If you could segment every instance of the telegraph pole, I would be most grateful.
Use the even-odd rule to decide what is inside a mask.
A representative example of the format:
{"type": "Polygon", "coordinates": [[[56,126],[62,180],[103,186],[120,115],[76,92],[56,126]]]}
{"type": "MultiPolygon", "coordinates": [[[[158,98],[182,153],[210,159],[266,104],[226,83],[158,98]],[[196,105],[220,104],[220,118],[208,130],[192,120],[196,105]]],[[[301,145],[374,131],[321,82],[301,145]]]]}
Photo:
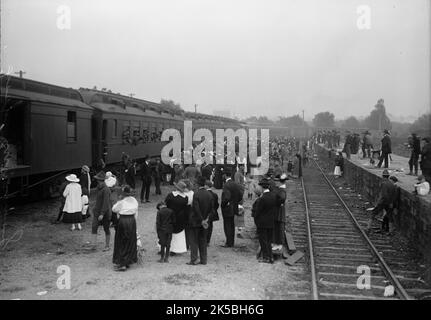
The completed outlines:
{"type": "Polygon", "coordinates": [[[19,72],[15,72],[15,74],[19,74],[19,77],[22,78],[23,78],[23,74],[25,74],[27,73],[21,70],[17,71],[19,72]]]}
{"type": "Polygon", "coordinates": [[[197,104],[194,105],[195,113],[197,113],[197,104]]]}

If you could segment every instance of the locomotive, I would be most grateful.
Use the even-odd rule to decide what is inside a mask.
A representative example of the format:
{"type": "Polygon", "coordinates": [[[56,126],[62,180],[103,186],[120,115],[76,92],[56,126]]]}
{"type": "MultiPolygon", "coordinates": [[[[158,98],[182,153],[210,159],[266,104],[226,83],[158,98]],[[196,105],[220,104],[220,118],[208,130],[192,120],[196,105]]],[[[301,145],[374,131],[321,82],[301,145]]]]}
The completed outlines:
{"type": "Polygon", "coordinates": [[[3,141],[7,141],[8,157],[1,174],[8,180],[7,198],[18,196],[28,196],[30,190],[33,197],[44,198],[55,196],[58,186],[66,174],[80,169],[84,164],[97,168],[102,160],[108,167],[118,166],[121,162],[123,154],[127,154],[133,159],[140,161],[147,155],[151,158],[160,156],[161,150],[165,143],[160,138],[164,129],[174,128],[183,133],[184,120],[191,120],[194,129],[205,128],[214,131],[218,128],[231,128],[235,130],[244,126],[240,121],[222,117],[198,113],[187,112],[167,107],[157,103],[113,93],[109,91],[83,88],[74,89],[2,74],[0,78],[0,120],[3,125],[0,132],[3,141]]]}

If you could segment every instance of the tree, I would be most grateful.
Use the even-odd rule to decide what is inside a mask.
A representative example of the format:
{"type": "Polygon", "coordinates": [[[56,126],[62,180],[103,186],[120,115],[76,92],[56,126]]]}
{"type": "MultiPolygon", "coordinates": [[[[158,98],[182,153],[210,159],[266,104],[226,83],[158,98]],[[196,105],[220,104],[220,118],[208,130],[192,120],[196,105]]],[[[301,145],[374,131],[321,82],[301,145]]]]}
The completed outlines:
{"type": "Polygon", "coordinates": [[[173,100],[169,100],[161,99],[160,105],[169,109],[174,110],[172,111],[182,112],[184,111],[181,107],[179,103],[175,103],[173,100]]]}
{"type": "Polygon", "coordinates": [[[252,116],[248,118],[243,121],[249,122],[261,124],[267,124],[265,125],[272,124],[275,123],[269,119],[265,116],[255,117],[257,116],[252,116]]]}
{"type": "Polygon", "coordinates": [[[386,114],[386,110],[384,105],[384,101],[383,99],[379,99],[373,110],[371,112],[369,116],[365,118],[364,123],[367,128],[377,130],[382,130],[386,129],[390,130],[392,127],[390,120],[386,114]]]}
{"type": "Polygon", "coordinates": [[[413,123],[410,127],[410,132],[415,133],[423,137],[431,137],[431,113],[426,113],[428,114],[424,114],[417,119],[413,123]]]}
{"type": "Polygon", "coordinates": [[[279,117],[279,119],[276,123],[277,125],[284,126],[308,126],[306,122],[298,115],[293,115],[295,116],[285,117],[279,117]]]}
{"type": "Polygon", "coordinates": [[[335,118],[334,114],[331,113],[327,111],[325,112],[321,112],[315,115],[313,120],[313,124],[317,127],[333,127],[334,125],[334,118],[335,118]]]}
{"type": "Polygon", "coordinates": [[[359,121],[356,117],[352,116],[349,117],[342,121],[341,126],[343,128],[359,128],[361,126],[359,121]]]}

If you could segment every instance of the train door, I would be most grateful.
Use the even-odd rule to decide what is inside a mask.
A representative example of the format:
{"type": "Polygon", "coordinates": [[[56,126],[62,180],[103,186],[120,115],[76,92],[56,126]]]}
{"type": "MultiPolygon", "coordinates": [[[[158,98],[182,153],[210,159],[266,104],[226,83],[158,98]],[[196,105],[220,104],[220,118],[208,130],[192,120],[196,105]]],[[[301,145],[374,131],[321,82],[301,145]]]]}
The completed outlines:
{"type": "Polygon", "coordinates": [[[92,119],[92,166],[95,167],[99,166],[100,162],[102,158],[102,148],[101,141],[102,121],[100,117],[101,116],[93,116],[92,119]]]}

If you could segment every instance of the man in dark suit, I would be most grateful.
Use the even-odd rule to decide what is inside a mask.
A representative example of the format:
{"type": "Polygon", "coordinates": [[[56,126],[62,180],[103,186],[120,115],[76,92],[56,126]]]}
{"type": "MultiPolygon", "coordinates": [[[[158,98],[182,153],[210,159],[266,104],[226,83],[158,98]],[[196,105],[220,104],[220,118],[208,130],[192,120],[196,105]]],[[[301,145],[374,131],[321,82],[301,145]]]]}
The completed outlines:
{"type": "Polygon", "coordinates": [[[161,195],[161,191],[160,187],[162,179],[163,173],[163,165],[160,160],[159,157],[157,160],[156,158],[156,163],[154,167],[153,173],[155,186],[156,190],[156,195],[161,195]]]}
{"type": "Polygon", "coordinates": [[[142,163],[140,173],[142,181],[142,185],[140,198],[142,204],[144,201],[144,195],[145,197],[146,202],[150,202],[149,199],[150,188],[152,179],[152,172],[148,158],[148,154],[144,159],[144,162],[142,163]]]}
{"type": "Polygon", "coordinates": [[[212,171],[213,169],[211,165],[205,162],[202,167],[201,170],[201,175],[205,177],[207,179],[205,180],[210,180],[212,173],[212,171]]]}
{"type": "Polygon", "coordinates": [[[213,227],[213,222],[219,220],[219,216],[218,212],[219,204],[218,195],[212,190],[213,184],[210,180],[206,180],[205,185],[206,185],[206,189],[210,192],[213,198],[213,210],[210,216],[209,221],[209,225],[207,233],[207,244],[209,245],[211,239],[213,227]]]}
{"type": "Polygon", "coordinates": [[[259,262],[269,263],[273,263],[272,249],[271,244],[273,238],[274,218],[278,215],[277,196],[276,192],[271,192],[269,189],[270,184],[268,179],[264,178],[259,184],[263,189],[263,193],[257,205],[257,208],[255,216],[255,221],[260,244],[263,258],[260,259],[259,262]]]}
{"type": "Polygon", "coordinates": [[[238,184],[232,180],[231,176],[231,172],[228,168],[224,173],[226,177],[226,181],[223,187],[221,202],[224,230],[226,238],[226,244],[222,247],[233,247],[234,245],[235,231],[234,216],[238,214],[238,205],[241,201],[243,197],[243,192],[238,184]]]}
{"type": "Polygon", "coordinates": [[[205,187],[205,177],[200,176],[198,179],[198,185],[199,189],[194,193],[191,214],[189,218],[190,231],[189,236],[191,255],[191,260],[186,264],[193,265],[198,264],[197,259],[199,250],[200,260],[200,264],[207,265],[207,237],[208,221],[213,209],[213,196],[205,187]]]}
{"type": "Polygon", "coordinates": [[[389,132],[386,128],[385,128],[383,137],[381,141],[381,154],[379,162],[377,166],[379,169],[382,165],[382,164],[384,160],[384,168],[388,168],[388,162],[389,162],[388,158],[391,153],[392,153],[391,148],[391,140],[389,132]]]}

